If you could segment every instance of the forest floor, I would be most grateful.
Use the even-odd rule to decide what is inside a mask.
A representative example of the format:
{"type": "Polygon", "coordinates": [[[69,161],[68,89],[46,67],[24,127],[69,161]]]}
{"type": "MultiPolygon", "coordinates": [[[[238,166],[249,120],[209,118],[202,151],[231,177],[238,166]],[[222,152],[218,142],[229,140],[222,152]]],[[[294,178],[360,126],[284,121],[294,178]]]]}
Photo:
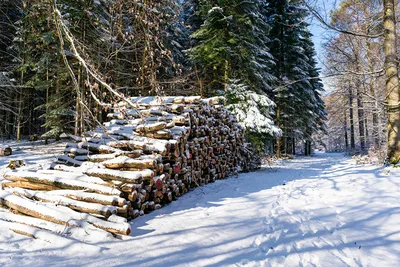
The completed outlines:
{"type": "MultiPolygon", "coordinates": [[[[110,238],[106,240],[94,237],[84,241],[94,245],[89,247],[78,242],[67,245],[33,239],[13,233],[0,225],[0,266],[7,266],[157,266],[222,266],[226,265],[243,266],[397,266],[400,260],[400,169],[384,169],[370,165],[355,165],[354,161],[339,154],[317,154],[311,158],[299,157],[293,160],[277,162],[272,168],[266,167],[254,173],[242,174],[238,177],[219,181],[196,189],[163,208],[141,217],[131,222],[132,235],[121,239],[110,238]]],[[[64,145],[21,145],[12,157],[0,158],[0,171],[6,167],[8,160],[15,158],[25,159],[28,168],[49,163],[64,145]]]]}

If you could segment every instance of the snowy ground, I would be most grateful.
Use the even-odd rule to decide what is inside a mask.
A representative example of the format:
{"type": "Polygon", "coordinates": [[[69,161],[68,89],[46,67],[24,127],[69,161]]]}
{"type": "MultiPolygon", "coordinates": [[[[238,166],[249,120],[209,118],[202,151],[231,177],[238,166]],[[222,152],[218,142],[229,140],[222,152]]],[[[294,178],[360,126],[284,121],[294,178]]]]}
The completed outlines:
{"type": "Polygon", "coordinates": [[[32,142],[26,141],[17,142],[13,141],[9,141],[4,143],[0,142],[0,145],[8,145],[12,148],[13,152],[12,156],[4,157],[0,157],[0,170],[4,169],[8,164],[10,160],[23,159],[26,164],[25,168],[29,169],[40,168],[48,168],[51,162],[55,160],[57,156],[62,154],[65,147],[66,143],[61,141],[57,142],[53,141],[46,145],[43,141],[36,141],[32,142]]]}
{"type": "MultiPolygon", "coordinates": [[[[55,265],[78,266],[220,266],[228,265],[245,266],[397,266],[400,260],[400,170],[382,170],[375,166],[355,166],[352,161],[339,154],[319,154],[314,157],[281,162],[273,171],[267,168],[258,172],[243,175],[207,185],[185,195],[168,206],[132,221],[132,235],[121,240],[93,238],[87,241],[97,246],[89,248],[79,244],[55,244],[20,236],[0,227],[0,266],[51,266],[55,265]]],[[[53,157],[40,155],[42,164],[53,157]]],[[[30,157],[29,162],[38,163],[30,157]]]]}

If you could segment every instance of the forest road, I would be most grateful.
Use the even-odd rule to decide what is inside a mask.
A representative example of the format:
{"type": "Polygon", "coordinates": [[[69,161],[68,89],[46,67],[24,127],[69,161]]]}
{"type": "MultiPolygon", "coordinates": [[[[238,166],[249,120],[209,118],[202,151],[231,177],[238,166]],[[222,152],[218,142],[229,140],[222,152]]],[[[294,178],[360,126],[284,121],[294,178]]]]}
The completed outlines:
{"type": "Polygon", "coordinates": [[[312,157],[299,157],[293,160],[278,161],[272,170],[266,167],[259,171],[240,175],[236,178],[220,180],[196,189],[163,208],[132,221],[132,235],[121,240],[115,239],[89,242],[102,248],[100,253],[87,253],[82,257],[76,257],[76,251],[69,247],[60,249],[44,242],[1,233],[0,252],[4,256],[1,261],[3,266],[24,265],[52,265],[119,266],[323,266],[398,266],[400,259],[400,172],[372,166],[355,165],[354,161],[339,154],[318,154],[312,157]]]}

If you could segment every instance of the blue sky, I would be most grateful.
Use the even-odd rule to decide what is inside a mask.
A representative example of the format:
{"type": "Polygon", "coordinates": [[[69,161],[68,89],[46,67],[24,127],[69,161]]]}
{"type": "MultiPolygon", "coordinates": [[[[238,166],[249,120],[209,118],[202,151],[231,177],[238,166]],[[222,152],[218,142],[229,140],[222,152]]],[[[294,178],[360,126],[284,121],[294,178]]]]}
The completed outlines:
{"type": "MultiPolygon", "coordinates": [[[[322,55],[323,50],[322,46],[325,41],[324,38],[327,31],[326,28],[322,27],[320,22],[316,19],[312,17],[310,18],[310,22],[311,24],[310,29],[313,35],[313,41],[315,45],[317,52],[318,59],[319,61],[323,59],[323,53],[322,55]]],[[[317,9],[324,19],[329,20],[329,12],[337,6],[340,1],[341,0],[311,0],[311,5],[317,9]]]]}
{"type": "MultiPolygon", "coordinates": [[[[323,44],[325,40],[327,32],[326,26],[325,29],[318,20],[312,17],[310,19],[310,25],[311,23],[310,29],[313,35],[313,42],[314,42],[317,54],[318,66],[323,72],[323,66],[322,61],[324,60],[323,55],[323,44]]],[[[311,2],[312,6],[316,8],[322,17],[327,21],[329,21],[329,12],[334,9],[342,1],[338,0],[308,0],[311,2]]],[[[329,84],[329,79],[322,79],[324,86],[326,94],[331,91],[329,84]]],[[[320,76],[323,76],[322,72],[320,76]]]]}

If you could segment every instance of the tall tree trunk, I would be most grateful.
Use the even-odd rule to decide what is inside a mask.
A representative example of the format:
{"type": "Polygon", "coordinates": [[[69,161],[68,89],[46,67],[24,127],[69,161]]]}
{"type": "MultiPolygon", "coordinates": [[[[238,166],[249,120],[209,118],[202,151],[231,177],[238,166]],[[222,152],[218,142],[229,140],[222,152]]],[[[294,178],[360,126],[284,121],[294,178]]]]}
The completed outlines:
{"type": "Polygon", "coordinates": [[[310,141],[306,141],[305,144],[305,156],[310,156],[311,154],[311,143],[310,141]]]}
{"type": "Polygon", "coordinates": [[[394,0],[384,0],[384,30],[385,28],[384,39],[385,67],[386,71],[386,99],[388,106],[388,123],[387,127],[388,131],[388,148],[387,155],[390,163],[397,163],[400,159],[400,110],[399,106],[400,100],[399,79],[398,74],[398,62],[396,44],[396,25],[394,4],[394,0]]]}
{"type": "MultiPolygon", "coordinates": [[[[281,113],[282,111],[282,107],[280,101],[276,101],[277,109],[277,114],[276,118],[277,122],[277,127],[281,129],[282,131],[282,136],[281,136],[277,138],[276,147],[276,155],[279,159],[282,155],[282,143],[283,137],[282,137],[285,133],[281,126],[283,126],[281,113]]],[[[279,45],[279,49],[280,51],[279,56],[276,67],[276,76],[283,84],[283,79],[282,74],[284,71],[285,60],[284,55],[285,55],[284,50],[283,44],[281,42],[279,45]]],[[[279,24],[279,39],[283,41],[284,35],[284,33],[283,24],[279,24]]],[[[284,13],[284,9],[282,4],[279,8],[279,13],[282,14],[284,13]]]]}
{"type": "Polygon", "coordinates": [[[80,91],[80,100],[81,102],[79,106],[80,106],[79,114],[80,120],[80,132],[81,134],[84,133],[85,129],[84,128],[84,108],[83,103],[84,105],[86,100],[85,97],[85,88],[82,86],[81,88],[81,83],[82,67],[80,67],[78,73],[78,79],[77,81],[80,88],[79,93],[80,91]]]}
{"type": "MultiPolygon", "coordinates": [[[[359,132],[360,148],[363,153],[365,150],[365,139],[364,110],[364,106],[362,98],[362,76],[357,76],[354,78],[355,80],[356,98],[358,122],[359,132]]],[[[360,56],[362,47],[358,38],[357,40],[356,38],[355,49],[354,53],[355,55],[356,72],[361,72],[362,70],[360,59],[360,56]]],[[[358,15],[357,17],[357,22],[358,20],[358,15]]]]}
{"type": "Polygon", "coordinates": [[[292,154],[295,155],[296,153],[296,144],[295,137],[293,137],[292,140],[292,154]]]}
{"type": "MultiPolygon", "coordinates": [[[[49,107],[49,92],[50,88],[49,83],[49,68],[48,59],[46,59],[46,83],[47,81],[46,90],[46,94],[45,98],[46,106],[46,115],[45,120],[46,124],[48,123],[49,107]]],[[[47,125],[45,129],[46,132],[50,130],[50,129],[47,125]]]]}
{"type": "Polygon", "coordinates": [[[284,151],[283,151],[286,156],[288,153],[288,138],[286,135],[284,139],[283,137],[283,143],[284,151]]]}
{"type": "MultiPolygon", "coordinates": [[[[371,135],[373,143],[375,148],[379,148],[380,146],[380,142],[379,133],[380,129],[378,114],[378,102],[375,90],[375,78],[372,76],[370,76],[369,81],[369,92],[370,96],[372,96],[374,101],[372,109],[372,133],[371,135]]],[[[373,58],[374,57],[373,52],[373,44],[370,39],[366,38],[367,57],[369,70],[372,74],[374,71],[374,67],[376,63],[373,58]]],[[[371,22],[368,20],[366,24],[366,32],[370,33],[369,32],[371,28],[371,22]]],[[[366,10],[366,14],[368,14],[368,18],[372,17],[366,10]]]]}
{"type": "Polygon", "coordinates": [[[369,136],[368,123],[368,119],[366,114],[365,116],[365,109],[364,112],[364,119],[365,135],[365,141],[366,149],[369,149],[370,145],[369,136]]]}
{"type": "Polygon", "coordinates": [[[308,156],[308,141],[305,141],[304,146],[304,155],[307,156],[308,156]]]}
{"type": "Polygon", "coordinates": [[[79,120],[80,116],[77,114],[79,114],[80,106],[79,100],[79,96],[76,96],[75,111],[76,115],[75,113],[75,119],[74,117],[75,121],[74,132],[75,135],[79,135],[79,120]]]}
{"type": "MultiPolygon", "coordinates": [[[[276,155],[279,159],[281,156],[281,148],[282,136],[279,136],[276,141],[276,155]]],[[[278,106],[277,111],[277,127],[281,128],[280,113],[280,109],[278,106]]]]}
{"type": "MultiPolygon", "coordinates": [[[[19,91],[18,89],[18,101],[17,99],[18,106],[17,125],[17,134],[16,138],[18,142],[19,141],[21,140],[21,129],[22,115],[23,117],[22,110],[22,106],[23,94],[22,89],[23,91],[22,87],[19,91]]],[[[25,83],[24,82],[24,72],[22,69],[21,74],[21,84],[25,83]]],[[[22,63],[24,64],[24,60],[22,63]]]]}
{"type": "Polygon", "coordinates": [[[346,152],[348,152],[349,146],[348,138],[347,123],[347,113],[345,109],[344,111],[344,128],[345,146],[346,152]]]}
{"type": "Polygon", "coordinates": [[[18,101],[18,107],[17,124],[17,129],[16,140],[19,141],[21,140],[21,131],[22,123],[21,125],[22,119],[22,92],[19,92],[18,101]]]}
{"type": "Polygon", "coordinates": [[[357,99],[357,110],[359,126],[359,131],[360,143],[361,151],[365,151],[365,136],[364,117],[364,110],[361,93],[360,85],[357,81],[356,89],[357,99]]]}
{"type": "Polygon", "coordinates": [[[355,142],[354,125],[354,120],[353,103],[353,96],[351,87],[349,87],[348,97],[349,102],[349,106],[350,124],[350,148],[351,150],[355,150],[355,142]]]}
{"type": "Polygon", "coordinates": [[[228,91],[229,75],[229,64],[228,60],[225,60],[224,71],[224,89],[226,93],[228,91]]]}

